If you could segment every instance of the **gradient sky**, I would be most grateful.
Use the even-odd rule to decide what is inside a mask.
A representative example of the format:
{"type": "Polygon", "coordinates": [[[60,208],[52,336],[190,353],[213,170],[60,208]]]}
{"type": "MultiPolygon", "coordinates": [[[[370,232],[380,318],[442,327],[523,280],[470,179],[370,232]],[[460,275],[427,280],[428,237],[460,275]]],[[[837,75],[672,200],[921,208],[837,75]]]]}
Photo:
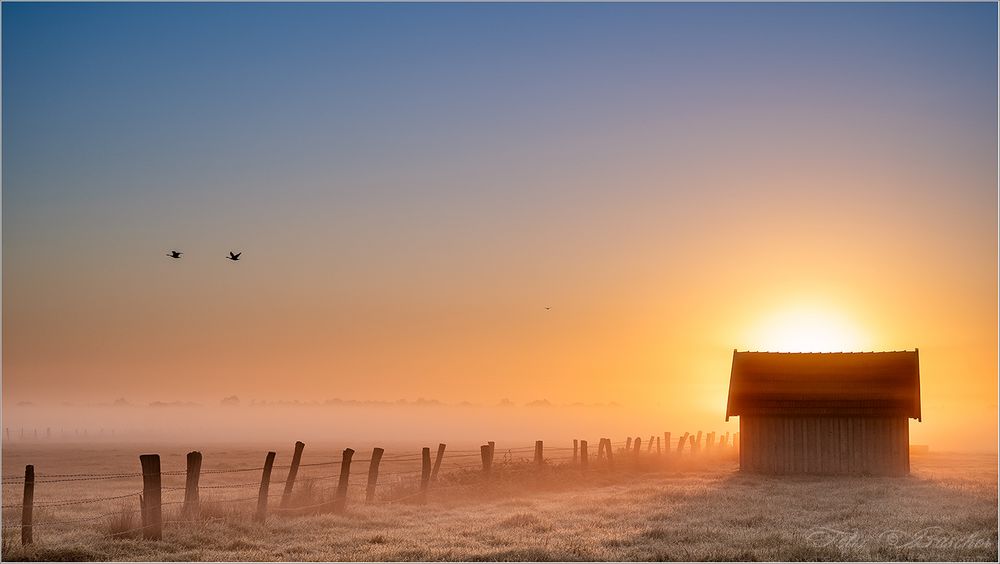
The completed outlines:
{"type": "Polygon", "coordinates": [[[3,4],[3,402],[214,401],[231,394],[260,399],[389,399],[427,397],[449,402],[618,402],[659,421],[676,417],[722,421],[732,349],[921,350],[925,421],[913,433],[945,437],[982,425],[995,439],[997,416],[997,6],[993,4],[638,4],[618,5],[3,4]],[[231,249],[244,251],[238,264],[222,258],[231,249]],[[186,252],[179,262],[163,256],[172,247],[186,252]]]}

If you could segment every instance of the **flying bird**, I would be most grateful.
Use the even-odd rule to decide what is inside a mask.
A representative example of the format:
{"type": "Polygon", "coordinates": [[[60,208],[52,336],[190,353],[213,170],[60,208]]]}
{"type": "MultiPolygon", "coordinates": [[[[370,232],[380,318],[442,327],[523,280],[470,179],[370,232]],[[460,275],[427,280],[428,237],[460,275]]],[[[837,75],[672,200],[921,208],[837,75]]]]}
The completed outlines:
{"type": "Polygon", "coordinates": [[[171,251],[166,255],[168,256],[175,259],[179,259],[183,253],[179,251],[171,251]]]}
{"type": "Polygon", "coordinates": [[[224,257],[230,260],[237,261],[242,253],[243,252],[235,253],[235,254],[231,251],[230,250],[229,255],[230,256],[224,257]]]}
{"type": "Polygon", "coordinates": [[[551,310],[551,307],[550,306],[546,306],[545,309],[546,311],[551,310]]]}

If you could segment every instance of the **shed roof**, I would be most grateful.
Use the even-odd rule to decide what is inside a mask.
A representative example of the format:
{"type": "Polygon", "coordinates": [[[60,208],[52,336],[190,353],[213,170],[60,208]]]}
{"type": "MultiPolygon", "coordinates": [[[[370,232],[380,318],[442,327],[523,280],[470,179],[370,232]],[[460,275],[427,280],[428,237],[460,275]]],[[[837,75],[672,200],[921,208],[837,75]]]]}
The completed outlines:
{"type": "Polygon", "coordinates": [[[742,352],[734,351],[726,416],[760,414],[813,415],[896,415],[921,420],[918,351],[842,353],[796,353],[742,352]]]}

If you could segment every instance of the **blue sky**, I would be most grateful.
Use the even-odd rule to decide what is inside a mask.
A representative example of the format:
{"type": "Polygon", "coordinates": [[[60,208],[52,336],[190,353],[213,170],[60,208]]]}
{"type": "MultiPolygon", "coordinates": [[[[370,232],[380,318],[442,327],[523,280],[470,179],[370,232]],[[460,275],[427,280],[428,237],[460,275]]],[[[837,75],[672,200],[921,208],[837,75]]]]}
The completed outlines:
{"type": "Polygon", "coordinates": [[[294,397],[315,393],[377,400],[384,386],[404,396],[481,401],[515,395],[557,401],[570,382],[586,382],[565,401],[620,401],[657,387],[690,386],[688,392],[712,397],[724,388],[732,347],[756,344],[742,327],[794,297],[846,313],[875,334],[870,346],[940,348],[927,362],[968,375],[961,392],[977,396],[995,389],[997,4],[401,4],[3,3],[4,394],[143,394],[168,401],[205,393],[271,396],[270,375],[288,372],[294,397]],[[135,374],[170,375],[173,388],[133,383],[135,374]],[[543,322],[527,317],[554,302],[565,316],[543,322]],[[230,248],[245,252],[238,272],[220,261],[230,248]],[[163,261],[169,247],[188,253],[180,265],[163,261]],[[158,359],[162,346],[187,352],[158,359]]]}

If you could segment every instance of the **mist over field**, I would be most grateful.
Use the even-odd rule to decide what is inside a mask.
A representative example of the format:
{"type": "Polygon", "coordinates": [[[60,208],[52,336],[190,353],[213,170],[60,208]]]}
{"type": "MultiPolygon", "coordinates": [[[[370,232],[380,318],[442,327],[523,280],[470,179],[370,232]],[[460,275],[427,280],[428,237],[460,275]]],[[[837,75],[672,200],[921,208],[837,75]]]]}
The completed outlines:
{"type": "Polygon", "coordinates": [[[2,449],[2,561],[997,561],[998,456],[997,4],[984,2],[2,2],[2,449]]]}
{"type": "Polygon", "coordinates": [[[152,406],[134,405],[102,406],[16,406],[5,410],[3,419],[14,440],[19,440],[22,427],[25,431],[24,440],[34,441],[37,428],[39,442],[46,439],[46,429],[50,434],[48,442],[79,441],[84,439],[102,441],[198,442],[207,441],[251,442],[276,441],[395,443],[401,442],[434,444],[451,441],[480,444],[497,439],[518,441],[527,444],[544,439],[566,441],[575,438],[634,435],[648,430],[655,432],[737,431],[737,421],[727,423],[721,418],[689,419],[686,425],[672,417],[664,416],[661,425],[651,425],[647,416],[620,405],[596,406],[522,405],[444,405],[425,402],[400,404],[396,402],[345,404],[284,404],[219,406],[191,405],[152,406]]]}
{"type": "MultiPolygon", "coordinates": [[[[331,400],[261,403],[240,400],[229,405],[176,402],[150,406],[125,402],[87,405],[14,405],[4,408],[2,420],[12,442],[109,442],[118,441],[198,445],[207,441],[245,443],[301,441],[343,444],[385,444],[406,443],[432,445],[448,441],[478,445],[489,440],[503,440],[529,444],[538,439],[565,443],[576,438],[672,433],[676,437],[685,432],[739,432],[739,418],[726,422],[723,416],[725,404],[719,406],[719,416],[674,415],[669,409],[636,409],[626,404],[596,405],[560,405],[538,400],[520,404],[509,401],[492,404],[450,404],[420,399],[386,402],[331,400]]],[[[930,413],[923,422],[910,422],[910,444],[925,445],[938,452],[996,452],[996,443],[974,432],[953,436],[938,427],[930,413]]],[[[980,415],[983,430],[991,424],[990,413],[980,415]]]]}

